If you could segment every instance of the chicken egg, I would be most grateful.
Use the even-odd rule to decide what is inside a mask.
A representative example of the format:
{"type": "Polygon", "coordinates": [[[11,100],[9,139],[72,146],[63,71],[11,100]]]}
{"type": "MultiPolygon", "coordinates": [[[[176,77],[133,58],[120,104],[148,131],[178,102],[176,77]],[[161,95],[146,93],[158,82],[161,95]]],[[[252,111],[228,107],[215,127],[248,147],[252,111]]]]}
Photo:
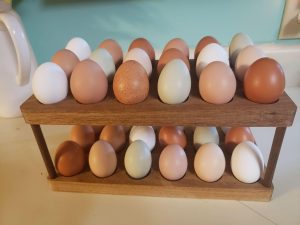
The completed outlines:
{"type": "Polygon", "coordinates": [[[64,71],[68,78],[70,78],[72,71],[79,61],[78,57],[71,51],[67,49],[61,49],[54,54],[51,60],[54,64],[55,63],[61,67],[64,71]]]}
{"type": "Polygon", "coordinates": [[[153,47],[149,41],[147,39],[143,38],[138,38],[134,40],[133,40],[128,49],[129,52],[131,49],[138,48],[143,49],[148,55],[151,61],[154,61],[155,59],[155,52],[153,47]]]}
{"type": "Polygon", "coordinates": [[[99,44],[99,48],[103,48],[107,50],[110,53],[114,60],[114,62],[117,68],[122,62],[123,60],[123,52],[121,46],[115,40],[111,39],[107,39],[105,40],[99,44]]]}
{"type": "Polygon", "coordinates": [[[161,153],[159,159],[159,170],[163,177],[169,180],[178,180],[182,178],[185,174],[187,170],[188,163],[186,154],[183,148],[176,144],[172,144],[165,147],[161,153]]]}
{"type": "Polygon", "coordinates": [[[95,132],[92,126],[88,125],[73,125],[70,131],[70,139],[78,144],[87,152],[91,149],[90,148],[96,140],[95,133],[95,132]]]}
{"type": "Polygon", "coordinates": [[[142,65],[145,70],[146,70],[148,77],[150,77],[152,72],[152,64],[150,59],[146,52],[143,49],[139,48],[133,48],[126,54],[124,58],[124,62],[126,62],[132,60],[136,61],[137,62],[141,65],[142,65]]]}
{"type": "Polygon", "coordinates": [[[212,62],[217,61],[219,61],[229,65],[228,55],[224,48],[218,44],[214,43],[212,43],[207,45],[202,49],[197,58],[196,65],[196,73],[198,77],[199,78],[202,71],[206,66],[212,62]]]}
{"type": "Polygon", "coordinates": [[[189,71],[186,65],[182,60],[178,59],[174,59],[165,65],[159,77],[158,82],[158,94],[162,102],[169,104],[179,104],[185,101],[188,97],[190,93],[191,87],[191,79],[189,71]]]}
{"type": "Polygon", "coordinates": [[[255,140],[253,135],[249,127],[233,127],[229,129],[225,136],[225,144],[226,150],[230,153],[232,153],[235,147],[240,143],[247,140],[252,142],[255,143],[255,140]]]}
{"type": "Polygon", "coordinates": [[[68,80],[66,75],[62,68],[58,65],[52,62],[48,62],[40,65],[35,71],[33,75],[32,82],[32,87],[34,96],[36,97],[38,101],[44,104],[51,104],[59,102],[66,98],[68,91],[68,80]]]}
{"type": "Polygon", "coordinates": [[[154,130],[152,126],[133,126],[130,131],[129,138],[130,143],[131,143],[137,140],[141,140],[145,142],[151,151],[154,149],[156,142],[156,138],[154,130]]]}
{"type": "Polygon", "coordinates": [[[202,50],[205,47],[209,44],[214,43],[219,44],[219,43],[214,37],[210,36],[206,36],[204,37],[197,43],[194,54],[194,58],[195,60],[197,59],[199,54],[202,50]]]}
{"type": "Polygon", "coordinates": [[[159,141],[161,146],[164,146],[172,144],[177,144],[181,146],[183,148],[185,148],[187,144],[187,139],[185,134],[182,128],[181,127],[173,126],[163,126],[165,127],[161,127],[159,133],[159,141]]]}
{"type": "Polygon", "coordinates": [[[151,168],[152,160],[151,152],[147,144],[140,140],[137,140],[131,143],[126,151],[124,159],[124,163],[126,171],[130,176],[136,179],[139,179],[145,177],[149,172],[151,168]]]}
{"type": "Polygon", "coordinates": [[[124,146],[126,142],[126,136],[124,127],[120,125],[115,126],[109,125],[108,125],[104,127],[99,138],[101,140],[103,140],[109,142],[112,146],[116,152],[117,152],[121,151],[124,146]]]}
{"type": "Polygon", "coordinates": [[[226,164],[225,159],[223,152],[219,146],[217,144],[213,143],[207,143],[203,145],[198,149],[194,159],[194,168],[196,173],[199,178],[207,182],[214,182],[221,178],[224,173],[226,164]]]}
{"type": "Polygon", "coordinates": [[[179,38],[173,38],[175,39],[170,40],[165,46],[163,50],[163,52],[167,51],[168,49],[175,48],[182,52],[187,59],[189,59],[189,49],[187,44],[183,39],[179,38]]]}
{"type": "Polygon", "coordinates": [[[113,84],[113,91],[115,96],[118,101],[124,104],[135,104],[139,103],[143,101],[147,98],[149,91],[149,80],[146,72],[144,68],[137,61],[131,60],[123,63],[118,69],[114,77],[113,84]]]}
{"type": "Polygon", "coordinates": [[[196,150],[197,149],[201,146],[201,145],[212,142],[218,145],[219,143],[219,135],[217,130],[216,127],[199,127],[199,126],[195,128],[193,136],[193,142],[196,150]]]}
{"type": "Polygon", "coordinates": [[[65,48],[71,51],[77,56],[80,61],[87,59],[91,53],[91,50],[89,44],[83,39],[79,37],[74,37],[76,38],[72,38],[67,44],[65,48]]]}
{"type": "Polygon", "coordinates": [[[91,148],[90,150],[89,157],[89,165],[92,172],[92,173],[98,177],[107,177],[111,175],[115,172],[117,165],[117,159],[115,151],[111,145],[107,142],[102,140],[98,140],[100,141],[95,142],[91,148]]]}
{"type": "Polygon", "coordinates": [[[236,79],[233,72],[229,66],[222,62],[216,61],[207,65],[203,70],[200,77],[199,82],[199,91],[202,98],[207,102],[214,104],[224,104],[229,102],[234,96],[236,89],[236,79]]]}

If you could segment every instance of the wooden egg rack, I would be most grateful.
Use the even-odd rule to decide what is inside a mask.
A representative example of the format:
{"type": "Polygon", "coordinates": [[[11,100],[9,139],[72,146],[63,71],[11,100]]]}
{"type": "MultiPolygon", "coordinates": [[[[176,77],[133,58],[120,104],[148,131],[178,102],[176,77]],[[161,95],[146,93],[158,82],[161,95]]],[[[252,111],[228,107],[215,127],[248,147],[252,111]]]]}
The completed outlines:
{"type": "MultiPolygon", "coordinates": [[[[109,92],[105,100],[97,104],[85,105],[80,104],[70,95],[64,100],[56,104],[46,105],[39,103],[34,96],[30,97],[21,107],[24,119],[31,126],[37,142],[49,175],[48,179],[53,190],[58,191],[95,193],[123,195],[133,195],[200,198],[247,200],[260,201],[270,201],[273,190],[272,180],[287,126],[292,126],[297,108],[295,104],[285,92],[275,104],[257,104],[246,99],[243,94],[242,89],[238,88],[232,101],[226,104],[220,105],[209,104],[201,99],[198,90],[198,82],[194,69],[191,70],[192,86],[190,96],[184,103],[177,105],[170,105],[162,103],[159,99],[157,92],[157,74],[154,72],[150,81],[150,92],[148,97],[144,102],[134,105],[125,105],[118,102],[114,97],[111,85],[109,88],[109,92]],[[183,178],[177,181],[168,181],[161,176],[158,167],[158,159],[162,147],[158,146],[152,151],[153,164],[149,175],[142,179],[137,180],[129,177],[124,168],[124,159],[125,149],[118,156],[118,166],[116,172],[108,178],[97,178],[88,170],[72,177],[64,177],[57,174],[43,135],[40,124],[55,125],[87,124],[96,125],[117,125],[121,124],[126,126],[139,125],[149,125],[153,126],[176,125],[191,127],[197,126],[234,127],[240,126],[257,127],[276,127],[275,133],[268,161],[266,167],[264,178],[253,184],[240,183],[231,173],[228,156],[226,156],[226,171],[221,179],[212,183],[208,183],[201,180],[196,176],[193,167],[194,150],[192,146],[192,130],[187,128],[188,144],[186,151],[189,163],[187,173],[183,178]]],[[[191,68],[195,67],[194,60],[191,60],[191,68]]]]}

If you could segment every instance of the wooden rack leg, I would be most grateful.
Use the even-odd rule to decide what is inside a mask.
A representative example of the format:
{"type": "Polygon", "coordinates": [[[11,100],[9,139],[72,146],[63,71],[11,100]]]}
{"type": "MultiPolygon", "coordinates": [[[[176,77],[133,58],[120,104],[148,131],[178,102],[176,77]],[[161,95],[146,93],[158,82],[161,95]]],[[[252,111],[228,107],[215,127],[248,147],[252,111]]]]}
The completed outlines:
{"type": "Polygon", "coordinates": [[[49,176],[50,179],[57,177],[57,174],[51,158],[49,151],[44,138],[40,125],[31,125],[31,127],[38,145],[43,159],[47,169],[49,176]]]}
{"type": "Polygon", "coordinates": [[[263,185],[267,187],[271,187],[274,174],[277,162],[281,148],[283,141],[286,129],[286,127],[277,127],[275,131],[275,132],[271,149],[270,153],[266,170],[263,182],[263,185]]]}

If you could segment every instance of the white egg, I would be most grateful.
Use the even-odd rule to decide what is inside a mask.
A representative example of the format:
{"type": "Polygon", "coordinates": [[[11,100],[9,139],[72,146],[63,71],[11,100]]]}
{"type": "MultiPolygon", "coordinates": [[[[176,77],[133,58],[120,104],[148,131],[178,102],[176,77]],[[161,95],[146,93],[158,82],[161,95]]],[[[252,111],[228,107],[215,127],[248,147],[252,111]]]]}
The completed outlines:
{"type": "Polygon", "coordinates": [[[167,63],[161,72],[158,81],[158,94],[160,98],[164,103],[171,104],[178,104],[184,102],[188,98],[191,88],[191,79],[189,71],[185,63],[180,59],[175,59],[167,63]]]}
{"type": "Polygon", "coordinates": [[[80,61],[87,59],[91,53],[91,49],[88,43],[83,39],[79,37],[74,37],[76,38],[72,38],[67,44],[65,48],[71,51],[77,56],[80,61]]]}
{"type": "Polygon", "coordinates": [[[38,67],[34,73],[32,83],[33,94],[41,103],[46,104],[51,104],[59,102],[63,100],[67,96],[68,90],[68,80],[66,75],[62,68],[56,64],[51,62],[47,62],[42,64],[38,67]]]}
{"type": "Polygon", "coordinates": [[[196,65],[196,73],[198,77],[199,78],[202,71],[208,64],[215,61],[219,61],[223,62],[228,65],[229,65],[228,53],[226,51],[223,47],[216,43],[212,43],[207,45],[202,49],[197,58],[196,65]]]}
{"type": "Polygon", "coordinates": [[[259,148],[252,142],[248,141],[244,141],[236,146],[232,154],[231,159],[231,169],[234,176],[240,181],[246,183],[253,183],[255,182],[263,176],[264,170],[264,161],[263,156],[259,148]]]}
{"type": "Polygon", "coordinates": [[[229,48],[229,55],[230,63],[233,67],[235,65],[236,59],[240,51],[244,48],[250,45],[253,45],[253,43],[251,39],[247,34],[243,33],[238,33],[234,35],[230,43],[229,48]]]}
{"type": "Polygon", "coordinates": [[[156,142],[156,138],[154,130],[152,126],[133,126],[131,129],[129,136],[129,139],[130,143],[131,143],[137,140],[141,140],[145,142],[151,151],[153,150],[156,142]]]}
{"type": "Polygon", "coordinates": [[[89,58],[97,63],[102,69],[106,75],[109,81],[112,81],[116,70],[113,58],[109,52],[106,49],[102,48],[98,48],[92,52],[89,58]]]}
{"type": "Polygon", "coordinates": [[[248,68],[257,60],[261,58],[265,57],[265,56],[264,52],[257,47],[251,45],[242,49],[239,53],[236,59],[235,64],[235,74],[238,79],[243,82],[245,74],[248,68]]]}
{"type": "Polygon", "coordinates": [[[137,48],[133,48],[125,55],[123,63],[124,62],[131,60],[137,61],[139,63],[143,66],[147,74],[149,78],[152,72],[152,64],[150,59],[148,55],[143,49],[137,48]]]}
{"type": "Polygon", "coordinates": [[[217,130],[216,127],[196,127],[194,131],[193,140],[194,145],[197,150],[201,145],[208,143],[214,143],[218,145],[219,143],[219,135],[217,130]]]}
{"type": "Polygon", "coordinates": [[[152,160],[151,152],[148,146],[144,142],[140,140],[136,140],[130,144],[125,154],[124,161],[125,168],[128,174],[132,177],[138,179],[143,177],[147,175],[149,172],[151,168],[152,160]]]}

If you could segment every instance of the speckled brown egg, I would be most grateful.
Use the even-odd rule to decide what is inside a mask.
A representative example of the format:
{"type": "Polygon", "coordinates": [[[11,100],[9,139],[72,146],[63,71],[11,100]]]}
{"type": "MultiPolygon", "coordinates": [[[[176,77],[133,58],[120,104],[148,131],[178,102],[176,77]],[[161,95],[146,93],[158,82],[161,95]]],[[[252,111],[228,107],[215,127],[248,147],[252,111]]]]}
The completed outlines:
{"type": "Polygon", "coordinates": [[[285,87],[285,76],[281,66],[275,59],[267,58],[262,58],[257,60],[250,66],[246,72],[244,79],[244,91],[247,98],[252,101],[258,103],[268,104],[269,103],[273,103],[278,100],[284,91],[285,87]]]}
{"type": "Polygon", "coordinates": [[[161,127],[159,133],[159,142],[161,146],[164,146],[172,144],[176,144],[180,145],[183,149],[186,147],[187,143],[187,139],[182,127],[172,126],[163,126],[165,127],[161,127]]]}
{"type": "Polygon", "coordinates": [[[87,152],[88,152],[90,147],[92,146],[96,139],[95,134],[95,132],[92,126],[88,125],[73,125],[70,131],[70,139],[78,144],[87,152]]]}
{"type": "Polygon", "coordinates": [[[175,48],[172,48],[165,51],[164,51],[159,60],[157,66],[157,74],[160,74],[165,65],[169,62],[174,59],[181,59],[186,65],[189,71],[190,69],[190,65],[189,61],[182,52],[175,48]]]}
{"type": "Polygon", "coordinates": [[[83,104],[91,104],[96,103],[102,101],[105,97],[107,93],[108,87],[108,81],[106,76],[104,72],[99,65],[95,62],[89,59],[87,59],[78,63],[75,67],[72,73],[70,81],[70,86],[72,94],[77,101],[83,104]]]}
{"type": "Polygon", "coordinates": [[[182,52],[189,60],[189,49],[187,44],[183,39],[179,38],[175,38],[171,40],[166,44],[166,45],[163,50],[163,52],[167,51],[168,49],[175,48],[182,52]]]}
{"type": "Polygon", "coordinates": [[[143,38],[138,38],[134,40],[130,45],[128,49],[128,53],[131,49],[136,48],[140,48],[144,50],[148,55],[151,61],[154,61],[155,59],[155,52],[153,47],[149,41],[147,39],[143,38]]]}
{"type": "Polygon", "coordinates": [[[206,36],[204,37],[200,40],[196,46],[194,54],[194,59],[196,60],[199,54],[204,47],[209,44],[214,43],[219,44],[219,43],[214,37],[210,36],[206,36]]]}
{"type": "Polygon", "coordinates": [[[116,67],[117,67],[122,63],[123,59],[123,52],[121,46],[115,40],[111,39],[107,39],[105,40],[99,44],[99,48],[103,48],[107,50],[112,56],[114,60],[116,67]]]}
{"type": "Polygon", "coordinates": [[[61,67],[64,71],[68,78],[70,78],[72,71],[79,61],[78,57],[71,51],[67,49],[60,49],[62,50],[58,50],[53,56],[51,60],[54,64],[55,63],[61,67]]]}
{"type": "Polygon", "coordinates": [[[143,101],[147,98],[149,91],[149,80],[146,71],[141,64],[133,60],[129,60],[122,64],[118,69],[114,77],[113,84],[113,90],[114,94],[118,101],[124,104],[135,104],[139,103],[143,101]]]}
{"type": "Polygon", "coordinates": [[[253,135],[249,127],[231,127],[227,132],[225,136],[225,144],[226,150],[230,153],[232,153],[235,147],[240,143],[246,141],[250,141],[254,143],[255,143],[255,140],[253,135]]]}
{"type": "Polygon", "coordinates": [[[57,170],[61,175],[66,176],[73,176],[79,173],[84,169],[85,165],[85,156],[83,148],[81,147],[76,143],[72,141],[66,141],[62,143],[61,143],[57,149],[56,151],[55,158],[55,165],[57,170]]]}
{"type": "Polygon", "coordinates": [[[124,127],[120,125],[115,126],[109,125],[108,125],[104,127],[100,135],[99,139],[102,140],[106,141],[112,145],[113,149],[117,152],[121,151],[123,148],[126,142],[126,136],[124,127]]]}

